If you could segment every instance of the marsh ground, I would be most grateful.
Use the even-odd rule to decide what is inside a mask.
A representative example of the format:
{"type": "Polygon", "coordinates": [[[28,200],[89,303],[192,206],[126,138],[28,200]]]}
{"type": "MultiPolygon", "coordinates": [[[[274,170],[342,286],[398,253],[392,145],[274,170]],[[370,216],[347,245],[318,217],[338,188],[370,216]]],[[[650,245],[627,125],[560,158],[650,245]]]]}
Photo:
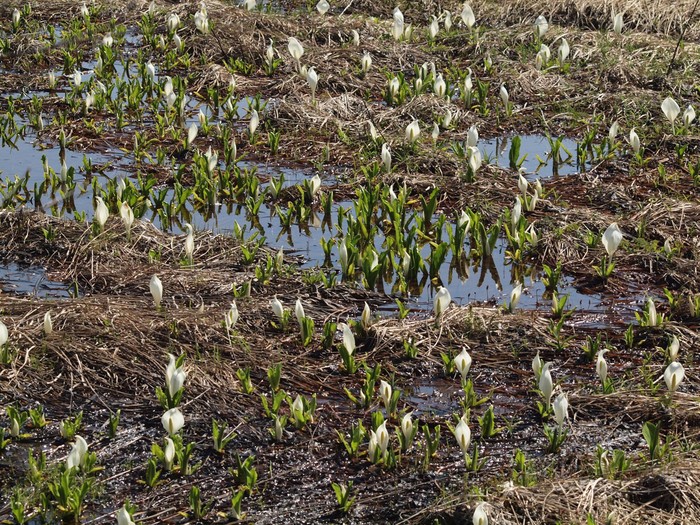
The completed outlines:
{"type": "MultiPolygon", "coordinates": [[[[209,32],[201,32],[202,8],[197,2],[94,2],[84,15],[76,2],[10,2],[0,8],[0,79],[2,292],[0,314],[10,336],[2,351],[0,402],[22,413],[42,407],[47,423],[42,429],[27,419],[0,452],[1,516],[10,521],[59,522],[107,523],[128,499],[136,523],[228,522],[235,519],[231,499],[239,494],[241,521],[256,523],[467,523],[482,500],[491,523],[699,523],[700,519],[696,359],[700,313],[700,158],[697,122],[669,124],[660,106],[671,95],[683,110],[698,100],[699,31],[694,3],[563,1],[472,2],[476,23],[469,31],[461,20],[462,3],[399,3],[411,38],[392,38],[394,4],[351,1],[320,15],[313,5],[272,1],[250,12],[232,3],[206,1],[209,32]],[[191,456],[168,471],[152,449],[165,438],[156,388],[164,386],[167,354],[185,355],[181,442],[192,445],[191,456]],[[536,354],[552,365],[555,392],[568,394],[567,438],[553,451],[544,432],[556,423],[536,408],[542,398],[530,364],[536,354]],[[386,412],[377,388],[383,379],[401,394],[389,422],[391,458],[370,462],[367,433],[351,446],[353,428],[372,429],[386,412]],[[365,403],[360,397],[369,371],[348,372],[341,359],[339,322],[353,325],[357,363],[380,373],[365,403]],[[80,413],[79,430],[96,456],[95,468],[65,473],[73,439],[60,433],[80,413]],[[601,279],[602,233],[615,221],[624,235],[611,276],[601,279]],[[478,450],[480,468],[468,469],[451,429],[463,414],[471,429],[471,452],[478,450]],[[663,377],[674,335],[687,378],[670,396],[663,377]],[[449,364],[464,348],[472,355],[470,397],[449,364]],[[292,403],[298,395],[317,402],[312,421],[293,425],[292,403]],[[395,431],[406,412],[420,430],[404,452],[395,431]],[[316,328],[304,343],[293,311],[298,298],[316,328]],[[437,319],[432,310],[433,294],[444,285],[456,301],[437,319]],[[212,419],[235,432],[221,453],[212,446],[212,419]],[[596,350],[606,348],[610,382],[604,392],[596,372],[596,350]],[[331,484],[351,485],[348,512],[341,511],[331,484]],[[163,304],[156,310],[148,288],[153,274],[163,283],[163,304]],[[286,328],[274,315],[269,303],[276,296],[291,314],[286,328]],[[645,422],[659,429],[660,440],[652,456],[643,432],[645,422]],[[521,303],[511,313],[503,306],[518,283],[525,285],[521,303]],[[102,229],[92,219],[99,196],[111,214],[102,229]],[[137,218],[127,236],[119,211],[125,202],[137,218]],[[298,66],[286,47],[293,35],[305,48],[298,66]],[[184,250],[186,222],[195,225],[192,261],[184,250]],[[478,128],[479,167],[468,147],[470,127],[478,128]],[[532,25],[541,14],[550,27],[536,42],[532,25]],[[552,291],[570,299],[561,312],[552,312],[552,291]],[[301,66],[320,75],[314,98],[301,66]],[[234,299],[240,316],[230,330],[224,321],[234,299]],[[415,120],[422,132],[412,145],[404,130],[415,120]],[[625,15],[622,34],[611,31],[613,13],[625,15]],[[281,363],[279,389],[271,385],[270,371],[281,363]],[[518,185],[518,165],[529,183],[524,194],[518,185]],[[439,16],[439,32],[430,39],[431,16],[439,16]],[[557,52],[565,39],[570,52],[561,64],[557,52]],[[445,82],[446,96],[435,95],[438,74],[445,82]],[[44,334],[45,312],[50,312],[54,331],[44,334]],[[544,43],[552,55],[535,67],[544,43]],[[365,51],[373,61],[365,73],[360,62],[365,51]],[[383,144],[391,151],[391,169],[381,155],[383,144]],[[637,132],[641,148],[633,151],[630,130],[637,132]],[[657,322],[652,322],[647,299],[654,300],[657,322]],[[512,208],[520,195],[521,219],[512,208]],[[254,109],[260,124],[251,135],[254,109]],[[275,415],[283,430],[275,439],[275,415]]],[[[0,424],[11,433],[10,415],[4,412],[0,424]]]]}

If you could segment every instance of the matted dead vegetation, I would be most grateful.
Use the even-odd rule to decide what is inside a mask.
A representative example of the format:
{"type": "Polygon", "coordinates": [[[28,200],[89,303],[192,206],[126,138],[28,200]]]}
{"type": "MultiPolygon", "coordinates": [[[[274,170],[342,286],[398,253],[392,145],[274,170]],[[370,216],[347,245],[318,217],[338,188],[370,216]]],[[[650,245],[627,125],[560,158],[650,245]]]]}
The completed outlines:
{"type": "MultiPolygon", "coordinates": [[[[361,185],[405,186],[411,211],[434,188],[439,188],[438,213],[452,218],[468,206],[490,225],[501,219],[519,194],[516,169],[486,163],[472,182],[466,174],[467,162],[456,153],[473,124],[485,139],[527,133],[604,140],[613,121],[641,132],[647,159],[635,162],[620,132],[616,153],[582,166],[579,174],[548,179],[536,209],[522,212],[540,235],[535,247],[505,257],[526,287],[557,263],[582,297],[597,296],[609,307],[552,314],[549,295],[538,299],[538,309],[509,311],[499,300],[451,307],[438,318],[423,308],[399,317],[383,282],[373,291],[351,281],[329,287],[292,252],[262,278],[255,271],[277,252],[266,244],[247,262],[243,252],[251,247],[230,235],[196,232],[192,265],[185,260],[185,235],[171,235],[145,220],[134,223],[129,237],[114,213],[99,234],[88,222],[66,220],[26,208],[0,211],[1,262],[43,267],[48,278],[76,292],[70,300],[0,293],[0,315],[10,334],[9,362],[0,366],[0,402],[27,410],[42,406],[49,424],[13,441],[0,455],[0,518],[11,520],[10,496],[26,498],[33,511],[42,507],[29,479],[28,450],[44,450],[51,468],[36,485],[43,491],[70,453],[70,441],[60,437],[59,423],[83,411],[83,434],[103,468],[81,514],[84,523],[113,523],[115,511],[128,499],[136,506],[136,523],[230,522],[231,499],[243,484],[235,472],[242,458],[253,457],[259,478],[244,499],[245,523],[459,523],[471,521],[477,503],[485,501],[490,523],[700,523],[698,436],[700,421],[696,367],[700,337],[691,302],[700,292],[700,190],[677,146],[687,146],[688,158],[699,153],[696,127],[680,138],[669,134],[658,106],[671,93],[683,107],[695,100],[700,51],[694,1],[667,6],[654,1],[612,2],[588,0],[473,2],[478,27],[468,33],[457,20],[462,4],[425,1],[400,5],[415,31],[412,42],[396,42],[390,37],[393,3],[358,0],[332,6],[331,14],[323,17],[298,1],[271,5],[274,12],[249,12],[229,2],[206,0],[213,30],[204,36],[191,23],[200,1],[177,3],[155,1],[156,35],[166,35],[166,14],[177,13],[184,24],[179,33],[194,60],[157,73],[187,80],[186,94],[196,101],[228,93],[233,80],[240,98],[260,96],[262,124],[257,142],[247,133],[249,114],[215,126],[197,145],[225,156],[221,128],[231,128],[241,160],[279,167],[302,164],[322,176],[323,193],[348,206],[361,185]],[[356,323],[366,302],[373,311],[368,327],[357,324],[357,362],[380,370],[402,395],[389,427],[400,429],[399,415],[410,412],[416,425],[442,434],[437,452],[425,459],[428,438],[422,431],[393,467],[368,461],[366,437],[355,455],[341,444],[359,420],[370,430],[372,413],[383,410],[379,398],[359,407],[366,370],[345,373],[332,323],[356,323]],[[152,446],[164,437],[156,388],[162,387],[168,354],[185,355],[184,439],[194,444],[194,472],[167,471],[153,488],[145,485],[152,446]],[[554,363],[555,392],[569,395],[567,438],[557,450],[549,450],[540,413],[531,360],[535,354],[554,363]],[[451,429],[465,409],[458,374],[445,368],[463,348],[471,353],[475,404],[467,409],[473,444],[485,462],[479,472],[468,472],[451,429]],[[394,105],[383,100],[389,78],[400,71],[410,85],[422,64],[431,64],[459,89],[450,99],[425,92],[394,105]],[[270,368],[282,364],[280,387],[289,395],[279,413],[289,417],[297,394],[319,402],[312,422],[298,429],[288,422],[279,437],[261,399],[271,402],[270,368]],[[554,53],[564,37],[571,43],[570,67],[536,68],[532,23],[542,13],[552,26],[546,40],[554,53]],[[281,328],[269,305],[275,296],[290,310],[298,299],[317,326],[308,345],[302,344],[294,313],[287,329],[281,328]],[[598,236],[613,221],[620,225],[626,244],[614,257],[615,273],[605,281],[595,274],[603,252],[598,236]],[[680,337],[687,377],[680,391],[669,395],[662,385],[670,336],[680,337]],[[289,35],[304,43],[304,65],[316,67],[321,79],[314,99],[285,48],[289,35]],[[380,163],[380,142],[369,139],[370,121],[395,155],[393,169],[370,178],[361,168],[380,163]],[[615,389],[603,394],[591,352],[596,337],[605,349],[615,389]],[[467,107],[459,97],[468,68],[485,86],[486,102],[467,107]],[[632,318],[647,297],[661,299],[662,326],[644,326],[632,318]],[[454,14],[454,29],[427,43],[426,24],[446,7],[454,14]],[[667,454],[652,459],[641,432],[646,421],[659,424],[667,454]],[[211,419],[225,421],[236,435],[222,453],[211,448],[211,419]],[[341,512],[330,483],[352,484],[353,505],[341,512]],[[187,499],[193,486],[200,488],[208,512],[198,520],[187,499]],[[155,308],[148,289],[153,274],[164,283],[162,308],[155,308]],[[415,119],[422,123],[421,139],[414,146],[406,144],[405,127],[415,119]],[[492,405],[497,432],[487,437],[479,427],[492,405]],[[612,13],[626,14],[623,35],[609,31],[612,13]],[[507,85],[514,111],[506,116],[497,93],[507,85]],[[265,72],[265,50],[272,41],[278,66],[265,72]],[[451,120],[433,141],[430,127],[449,112],[451,120]],[[234,299],[240,316],[230,331],[224,320],[234,299]],[[616,450],[630,463],[617,472],[608,465],[616,450]],[[122,410],[116,436],[109,436],[109,418],[122,410]],[[279,150],[274,154],[267,142],[274,131],[281,134],[279,150]],[[359,59],[367,51],[373,67],[363,74],[359,59]],[[52,313],[53,333],[44,334],[45,312],[52,313]],[[526,457],[525,471],[517,471],[516,450],[526,457]],[[249,370],[252,390],[247,392],[240,372],[249,370]],[[360,47],[354,46],[352,30],[360,33],[360,47]]],[[[159,136],[151,112],[120,126],[109,112],[93,112],[91,120],[65,103],[70,84],[67,71],[43,99],[48,128],[37,132],[37,144],[56,147],[62,129],[76,152],[123,151],[121,169],[128,171],[135,134],[183,169],[143,162],[137,171],[155,176],[161,185],[193,184],[193,155],[178,136],[159,136]]],[[[32,107],[28,94],[48,89],[47,72],[62,69],[62,50],[39,31],[18,36],[8,54],[1,56],[0,109],[32,107]]],[[[90,72],[95,48],[104,34],[119,23],[136,36],[149,2],[97,2],[96,33],[78,41],[79,68],[90,72]]],[[[80,14],[79,2],[32,2],[33,18],[63,27],[80,14]]],[[[160,49],[135,38],[124,44],[125,56],[158,64],[160,49]]],[[[263,201],[289,211],[300,198],[296,186],[263,201]]],[[[492,257],[464,263],[483,275],[495,269],[492,257]]],[[[0,6],[2,24],[21,2],[0,6]]],[[[377,230],[392,235],[387,217],[377,217],[377,230]]],[[[498,281],[493,298],[511,285],[498,281]]],[[[323,207],[319,197],[310,204],[317,213],[323,207]]],[[[228,195],[228,207],[244,200],[228,195]]]]}

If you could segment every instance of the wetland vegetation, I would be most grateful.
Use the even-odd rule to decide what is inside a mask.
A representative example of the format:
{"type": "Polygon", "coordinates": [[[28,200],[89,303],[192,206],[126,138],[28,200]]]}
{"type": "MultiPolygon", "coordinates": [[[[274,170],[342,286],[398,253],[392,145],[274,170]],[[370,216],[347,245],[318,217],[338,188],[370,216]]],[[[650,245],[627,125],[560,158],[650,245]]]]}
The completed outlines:
{"type": "Polygon", "coordinates": [[[696,115],[700,54],[696,4],[593,0],[433,2],[185,1],[9,1],[0,6],[0,467],[0,518],[9,523],[476,523],[611,524],[700,523],[698,435],[700,416],[694,361],[700,341],[700,145],[696,115]]]}

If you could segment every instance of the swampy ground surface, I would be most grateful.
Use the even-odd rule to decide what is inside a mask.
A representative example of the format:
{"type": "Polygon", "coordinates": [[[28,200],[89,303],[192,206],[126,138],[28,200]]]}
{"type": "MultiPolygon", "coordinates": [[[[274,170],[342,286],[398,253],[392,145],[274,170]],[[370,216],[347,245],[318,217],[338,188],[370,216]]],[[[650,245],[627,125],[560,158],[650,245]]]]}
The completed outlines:
{"type": "Polygon", "coordinates": [[[473,1],[474,27],[466,28],[458,2],[333,2],[322,16],[311,3],[268,1],[250,11],[226,1],[186,2],[94,1],[84,14],[78,1],[7,1],[0,6],[1,319],[10,335],[1,353],[0,518],[12,521],[110,523],[127,500],[136,523],[465,523],[482,501],[490,523],[700,523],[697,357],[700,313],[700,158],[698,128],[684,108],[697,102],[700,59],[698,16],[693,2],[574,0],[473,1]],[[152,448],[166,444],[156,389],[164,386],[168,353],[183,357],[186,377],[179,406],[186,421],[175,442],[192,445],[188,461],[180,449],[170,471],[152,448]],[[569,396],[561,446],[551,447],[544,431],[557,425],[536,407],[542,400],[531,364],[537,354],[550,365],[556,391],[569,396]],[[615,221],[623,234],[610,277],[601,279],[602,233],[615,221]],[[386,415],[391,453],[375,462],[368,457],[369,431],[386,415]],[[686,377],[671,396],[663,379],[675,335],[686,377]],[[340,356],[341,322],[353,325],[358,370],[349,374],[340,356]],[[451,429],[463,416],[479,459],[469,470],[451,429]],[[95,463],[67,470],[74,430],[87,441],[95,463]],[[472,355],[469,397],[450,363],[464,348],[472,355]],[[293,311],[298,298],[316,328],[304,343],[293,311]],[[410,413],[417,435],[405,451],[396,432],[404,415],[410,413]],[[440,285],[450,291],[454,302],[436,319],[431,301],[440,285]],[[399,394],[395,412],[388,415],[378,391],[382,379],[399,394]],[[234,433],[220,452],[212,444],[213,419],[234,433]],[[307,421],[291,409],[297,395],[318,406],[307,421]],[[682,112],[671,126],[660,106],[670,95],[682,112]],[[157,309],[148,289],[153,274],[163,283],[163,300],[157,309]],[[607,387],[596,374],[596,351],[606,349],[607,387]],[[111,213],[103,228],[92,218],[100,197],[111,213]],[[285,327],[270,308],[276,296],[291,315],[285,327]],[[119,214],[125,202],[136,217],[129,235],[119,214]],[[404,18],[401,42],[392,37],[397,4],[404,18]],[[341,509],[331,484],[348,487],[349,502],[341,509]],[[320,77],[314,96],[302,70],[312,67],[320,77]],[[186,222],[194,226],[192,260],[185,253],[186,222]],[[304,48],[298,64],[287,49],[292,35],[304,48]],[[504,308],[519,282],[525,290],[516,308],[504,308]],[[549,29],[536,40],[532,26],[541,14],[549,29]],[[413,144],[404,131],[415,119],[421,131],[413,144]],[[234,299],[239,315],[231,328],[224,321],[234,299]],[[614,13],[624,13],[622,32],[611,31],[614,13]],[[479,130],[478,151],[469,148],[471,126],[479,130]],[[553,313],[552,291],[569,302],[553,313]],[[380,373],[367,388],[365,366],[380,373]],[[430,38],[432,16],[439,17],[438,33],[430,38]],[[372,58],[371,68],[362,70],[364,52],[372,58]],[[281,364],[278,388],[269,380],[281,364]],[[12,411],[22,422],[12,434],[12,411]],[[47,311],[53,331],[43,329],[47,311]],[[633,127],[641,145],[634,151],[633,127]]]}

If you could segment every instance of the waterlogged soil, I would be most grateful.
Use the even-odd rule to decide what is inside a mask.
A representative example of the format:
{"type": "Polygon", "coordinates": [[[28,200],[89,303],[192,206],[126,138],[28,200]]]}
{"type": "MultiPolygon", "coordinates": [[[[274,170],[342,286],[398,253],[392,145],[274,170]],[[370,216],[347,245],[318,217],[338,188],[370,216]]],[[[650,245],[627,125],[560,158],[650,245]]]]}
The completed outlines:
{"type": "Polygon", "coordinates": [[[0,6],[0,195],[0,317],[9,339],[0,349],[0,428],[6,429],[0,453],[0,519],[20,523],[114,523],[116,511],[127,503],[135,523],[466,523],[480,504],[492,523],[700,523],[697,359],[700,316],[700,177],[697,123],[685,113],[671,124],[660,108],[665,97],[673,96],[682,113],[697,102],[698,29],[687,1],[673,10],[639,3],[620,4],[625,19],[621,35],[611,31],[612,7],[600,2],[473,2],[476,26],[466,28],[460,4],[398,4],[413,36],[393,39],[394,3],[333,5],[323,16],[312,5],[265,3],[251,11],[225,2],[97,2],[87,5],[54,1],[0,6]],[[168,354],[182,357],[186,377],[179,406],[186,422],[175,441],[191,448],[167,466],[156,448],[167,446],[157,389],[164,388],[168,354]],[[558,426],[532,370],[535,355],[552,364],[553,400],[565,393],[569,408],[558,426]],[[94,468],[66,469],[72,446],[71,424],[80,414],[79,434],[95,455],[94,468]],[[671,394],[663,377],[676,339],[685,377],[671,394]],[[368,443],[381,418],[386,419],[390,454],[371,460],[368,443]],[[602,234],[615,221],[623,237],[607,276],[602,234]],[[352,326],[357,370],[351,372],[341,358],[342,322],[352,326]],[[453,432],[461,418],[471,429],[467,461],[453,432]],[[12,408],[23,414],[43,410],[46,425],[27,417],[12,436],[12,408]],[[297,300],[315,327],[304,342],[295,310],[297,300]],[[393,411],[381,400],[381,380],[399,394],[393,411]],[[473,360],[463,379],[452,363],[464,349],[473,360]],[[317,406],[301,422],[292,405],[297,397],[317,406]],[[442,286],[453,301],[437,316],[433,301],[442,286]],[[417,432],[402,448],[401,423],[406,414],[417,432]],[[298,65],[286,46],[293,35],[305,48],[298,65]],[[230,440],[217,451],[212,438],[214,420],[230,440]],[[60,477],[74,495],[85,482],[82,500],[61,499],[60,477]],[[539,14],[548,18],[548,31],[535,39],[532,25],[539,14]],[[602,386],[596,351],[606,349],[607,383],[602,386]],[[156,308],[149,283],[157,275],[164,295],[156,308]],[[119,214],[125,202],[136,217],[128,232],[119,214]],[[320,75],[314,95],[301,67],[320,75]],[[270,305],[277,297],[288,315],[280,321],[270,305]],[[421,133],[413,144],[405,130],[415,120],[421,133]],[[105,224],[98,224],[99,198],[110,211],[105,224]],[[186,253],[187,224],[193,225],[193,253],[186,253]],[[349,490],[346,505],[338,501],[333,485],[349,490]],[[552,56],[536,68],[544,43],[552,56]],[[373,58],[369,71],[360,66],[365,51],[373,58]],[[430,38],[432,16],[439,17],[438,34],[430,38]],[[438,74],[447,83],[445,96],[438,93],[438,74]],[[376,384],[365,389],[371,370],[377,370],[376,384]],[[652,424],[660,434],[651,451],[652,424]],[[270,378],[280,366],[279,386],[270,378]]]}

